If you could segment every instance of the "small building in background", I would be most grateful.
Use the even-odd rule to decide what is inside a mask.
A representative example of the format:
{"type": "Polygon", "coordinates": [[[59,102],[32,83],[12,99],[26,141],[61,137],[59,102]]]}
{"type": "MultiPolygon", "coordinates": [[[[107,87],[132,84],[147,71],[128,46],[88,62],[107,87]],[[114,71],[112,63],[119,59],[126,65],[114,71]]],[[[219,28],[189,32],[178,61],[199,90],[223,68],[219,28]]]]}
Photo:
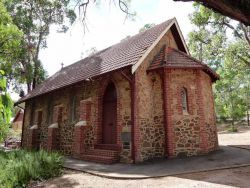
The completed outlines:
{"type": "Polygon", "coordinates": [[[12,122],[12,129],[15,131],[21,131],[22,129],[23,121],[24,111],[23,109],[19,109],[16,114],[12,122]]]}

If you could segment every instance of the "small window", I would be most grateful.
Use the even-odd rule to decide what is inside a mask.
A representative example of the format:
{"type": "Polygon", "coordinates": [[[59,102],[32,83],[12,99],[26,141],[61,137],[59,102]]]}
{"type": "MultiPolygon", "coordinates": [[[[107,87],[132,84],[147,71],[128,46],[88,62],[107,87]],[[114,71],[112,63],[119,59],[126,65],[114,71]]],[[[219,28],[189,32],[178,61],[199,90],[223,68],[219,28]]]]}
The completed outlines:
{"type": "Polygon", "coordinates": [[[183,113],[187,113],[188,112],[188,108],[187,93],[187,89],[186,88],[182,88],[181,93],[182,105],[182,109],[183,113]]]}

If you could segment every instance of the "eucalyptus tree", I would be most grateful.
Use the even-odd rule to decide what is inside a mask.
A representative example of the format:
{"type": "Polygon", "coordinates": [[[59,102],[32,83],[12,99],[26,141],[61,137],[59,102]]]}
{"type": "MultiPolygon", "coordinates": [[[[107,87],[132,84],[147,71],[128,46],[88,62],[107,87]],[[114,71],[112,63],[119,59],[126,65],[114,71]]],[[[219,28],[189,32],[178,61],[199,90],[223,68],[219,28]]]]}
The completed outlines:
{"type": "Polygon", "coordinates": [[[220,81],[217,81],[215,87],[215,98],[217,115],[223,118],[232,120],[233,128],[236,121],[244,117],[250,109],[249,108],[248,96],[250,95],[249,85],[250,79],[249,80],[250,70],[250,28],[245,26],[239,22],[234,21],[231,19],[214,12],[211,10],[199,4],[194,3],[195,10],[190,16],[191,23],[193,24],[195,29],[188,34],[188,44],[190,51],[193,56],[210,65],[220,74],[220,81]]]}
{"type": "Polygon", "coordinates": [[[43,81],[46,76],[46,72],[43,67],[39,57],[40,50],[47,47],[47,38],[50,32],[50,28],[54,25],[59,27],[57,27],[58,32],[66,32],[71,24],[75,21],[76,15],[73,9],[70,5],[70,1],[68,0],[26,0],[9,0],[4,2],[14,22],[14,23],[23,33],[21,49],[21,54],[19,57],[18,66],[8,71],[14,71],[18,73],[19,77],[17,78],[17,82],[26,84],[28,92],[35,88],[37,84],[43,81]]]}

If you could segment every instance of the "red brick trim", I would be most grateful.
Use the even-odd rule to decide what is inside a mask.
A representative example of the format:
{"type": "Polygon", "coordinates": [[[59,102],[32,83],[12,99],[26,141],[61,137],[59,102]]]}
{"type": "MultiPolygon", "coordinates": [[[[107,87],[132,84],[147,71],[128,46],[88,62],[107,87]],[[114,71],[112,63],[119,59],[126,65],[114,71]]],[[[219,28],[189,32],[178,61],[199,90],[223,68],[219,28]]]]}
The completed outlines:
{"type": "Polygon", "coordinates": [[[166,146],[166,150],[168,158],[173,158],[174,156],[174,138],[173,125],[171,117],[171,108],[170,101],[173,97],[173,94],[170,87],[171,80],[170,79],[171,70],[169,69],[165,69],[164,67],[163,72],[163,84],[164,104],[164,114],[165,128],[166,146]]]}
{"type": "Polygon", "coordinates": [[[86,121],[88,124],[91,118],[91,107],[92,103],[91,101],[81,100],[80,103],[79,118],[81,120],[83,120],[86,121]]]}
{"type": "Polygon", "coordinates": [[[85,140],[85,127],[83,126],[75,126],[74,129],[74,133],[73,144],[74,142],[73,151],[73,156],[76,157],[81,157],[79,156],[85,152],[84,138],[85,140]]]}
{"type": "Polygon", "coordinates": [[[201,75],[201,70],[197,70],[196,73],[196,77],[197,83],[196,91],[198,98],[196,100],[198,108],[198,112],[197,112],[200,119],[200,140],[201,140],[200,144],[201,152],[203,153],[207,153],[208,151],[208,139],[205,128],[205,120],[204,105],[202,95],[202,89],[203,89],[201,81],[202,80],[201,75]]]}
{"type": "Polygon", "coordinates": [[[139,157],[140,151],[140,133],[138,121],[138,96],[139,98],[137,89],[138,87],[137,82],[138,78],[138,74],[136,71],[133,76],[132,89],[131,87],[132,91],[131,101],[133,101],[133,103],[131,105],[131,113],[133,110],[132,122],[133,126],[132,127],[132,134],[133,140],[132,142],[134,146],[133,147],[134,163],[139,162],[140,162],[140,155],[139,157]]]}
{"type": "Polygon", "coordinates": [[[120,93],[119,89],[118,84],[115,79],[111,76],[107,76],[106,78],[103,78],[103,80],[99,82],[98,101],[98,118],[96,132],[96,137],[95,144],[102,144],[102,119],[103,103],[103,99],[106,89],[106,88],[111,81],[115,86],[117,95],[117,127],[116,131],[117,143],[120,147],[122,145],[121,140],[121,139],[122,121],[121,123],[122,118],[120,112],[121,105],[120,98],[120,93]]]}
{"type": "Polygon", "coordinates": [[[49,128],[48,131],[47,149],[49,151],[56,151],[60,149],[60,142],[59,137],[60,131],[59,133],[59,128],[49,128]]]}
{"type": "MultiPolygon", "coordinates": [[[[210,86],[211,90],[212,104],[213,118],[214,125],[216,129],[216,133],[217,132],[216,119],[215,107],[214,103],[215,103],[213,90],[212,83],[213,83],[211,77],[210,80],[210,86]]],[[[218,135],[216,138],[216,145],[218,149],[218,135]]]]}

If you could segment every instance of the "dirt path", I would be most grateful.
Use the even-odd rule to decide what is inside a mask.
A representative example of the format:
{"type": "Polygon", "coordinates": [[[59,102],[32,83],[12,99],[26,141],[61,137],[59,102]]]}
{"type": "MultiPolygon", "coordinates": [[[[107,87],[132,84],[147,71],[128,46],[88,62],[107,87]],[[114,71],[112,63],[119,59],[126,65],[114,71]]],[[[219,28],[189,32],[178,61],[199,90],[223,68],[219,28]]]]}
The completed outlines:
{"type": "Polygon", "coordinates": [[[218,188],[237,187],[248,188],[250,185],[250,167],[244,167],[226,170],[222,170],[190,174],[177,176],[152,179],[134,180],[120,180],[108,179],[87,174],[83,173],[68,171],[61,177],[50,180],[48,182],[44,182],[32,187],[49,188],[72,188],[70,187],[79,188],[128,188],[150,188],[155,187],[159,188],[172,187],[174,188],[183,187],[187,188],[192,187],[201,188],[199,187],[210,188],[218,188]]]}
{"type": "MultiPolygon", "coordinates": [[[[222,170],[211,171],[207,172],[195,173],[183,175],[175,176],[170,176],[161,178],[137,180],[119,180],[109,179],[78,172],[69,171],[65,171],[65,174],[63,176],[38,184],[32,186],[32,187],[55,188],[72,188],[70,187],[79,188],[120,188],[150,188],[154,187],[159,188],[172,187],[176,188],[179,187],[183,187],[187,188],[192,187],[201,188],[199,187],[210,188],[239,187],[246,188],[250,188],[250,166],[244,167],[222,170]]],[[[250,146],[250,128],[242,128],[239,133],[225,133],[219,134],[219,141],[220,145],[243,145],[250,146]]]]}
{"type": "Polygon", "coordinates": [[[219,142],[220,145],[250,145],[250,128],[248,127],[240,127],[242,128],[238,128],[239,132],[233,133],[229,133],[225,131],[221,132],[218,134],[219,142]]]}

